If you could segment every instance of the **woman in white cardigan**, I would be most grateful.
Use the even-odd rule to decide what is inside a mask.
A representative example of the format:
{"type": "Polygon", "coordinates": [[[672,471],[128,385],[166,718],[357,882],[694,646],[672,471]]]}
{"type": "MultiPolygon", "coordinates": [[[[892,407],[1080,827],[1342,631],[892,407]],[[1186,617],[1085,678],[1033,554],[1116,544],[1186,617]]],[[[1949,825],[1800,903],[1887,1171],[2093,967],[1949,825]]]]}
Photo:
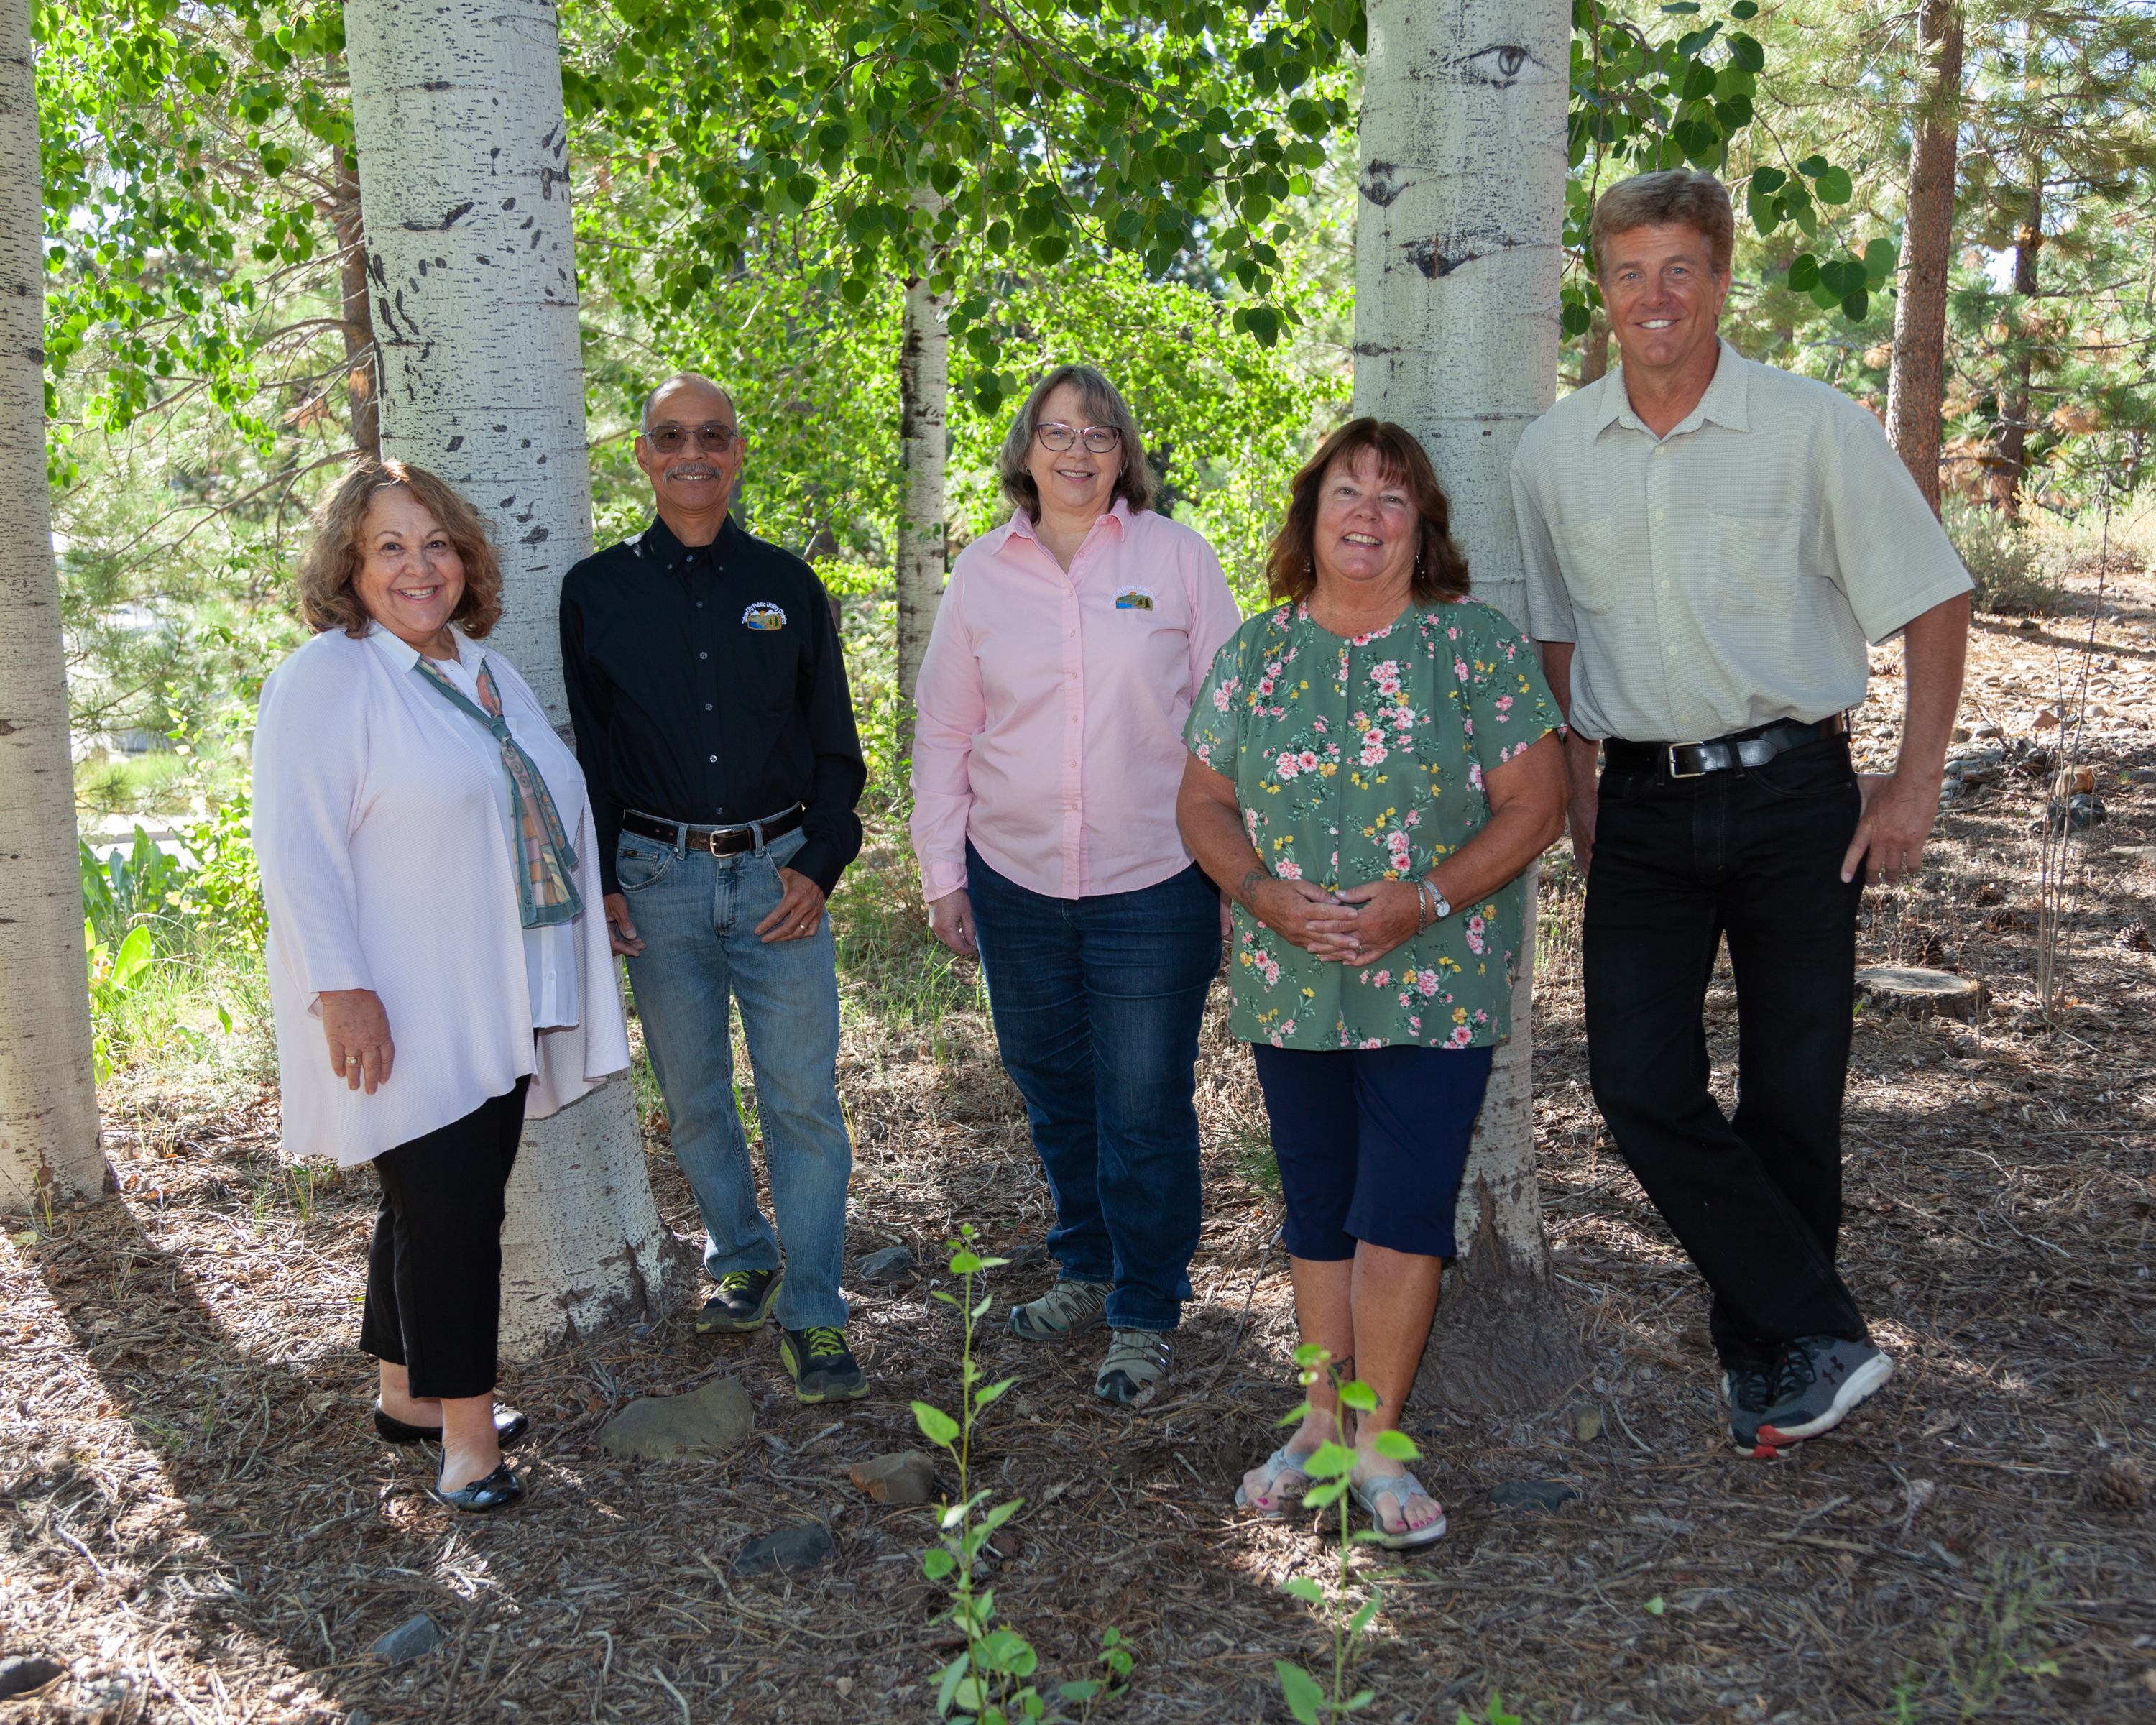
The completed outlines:
{"type": "Polygon", "coordinates": [[[298,583],[303,615],[317,633],[265,682],[254,747],[254,834],[270,927],[269,960],[288,1153],[374,1163],[384,1192],[373,1240],[360,1346],[381,1362],[376,1426],[389,1442],[441,1441],[439,1502],[481,1513],[518,1501],[524,1487],[500,1454],[527,1425],[494,1405],[503,1199],[525,1119],[549,1114],[629,1065],[625,1029],[598,898],[595,830],[581,771],[516,668],[480,643],[500,617],[501,576],[483,520],[443,480],[409,465],[362,461],[326,501],[298,583]]]}

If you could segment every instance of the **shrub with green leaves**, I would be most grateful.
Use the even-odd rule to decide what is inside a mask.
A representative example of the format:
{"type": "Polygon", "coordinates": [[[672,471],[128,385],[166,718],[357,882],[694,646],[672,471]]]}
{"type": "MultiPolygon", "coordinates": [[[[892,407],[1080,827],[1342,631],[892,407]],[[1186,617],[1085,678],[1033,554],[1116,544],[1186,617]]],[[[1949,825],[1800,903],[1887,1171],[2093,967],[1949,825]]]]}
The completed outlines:
{"type": "Polygon", "coordinates": [[[2050,615],[2068,609],[2071,597],[2048,578],[2042,567],[2037,547],[2026,529],[1999,511],[1951,496],[1945,502],[1943,519],[1947,533],[1975,583],[1974,603],[1978,609],[1994,613],[2050,615]]]}
{"type": "Polygon", "coordinates": [[[923,1401],[911,1403],[922,1435],[949,1456],[958,1476],[958,1495],[939,1512],[939,1541],[923,1553],[924,1571],[932,1581],[951,1583],[953,1604],[944,1617],[963,1630],[968,1645],[940,1674],[937,1714],[957,1725],[1012,1725],[1013,1721],[1081,1722],[1091,1718],[1099,1707],[1126,1692],[1134,1661],[1127,1644],[1114,1627],[1104,1631],[1099,1660],[1104,1676],[1060,1684],[1051,1701],[1030,1681],[1040,1664],[1037,1651],[1016,1630],[993,1626],[993,1590],[975,1587],[983,1551],[995,1532],[1022,1508],[1023,1498],[988,1506],[991,1491],[969,1488],[970,1440],[981,1414],[1009,1389],[1015,1378],[982,1385],[983,1369],[973,1356],[974,1326],[989,1308],[991,1296],[974,1296],[974,1279],[1009,1260],[981,1256],[973,1249],[974,1230],[969,1223],[950,1242],[949,1270],[959,1281],[959,1291],[936,1290],[934,1297],[958,1309],[963,1322],[960,1414],[957,1418],[923,1401]]]}

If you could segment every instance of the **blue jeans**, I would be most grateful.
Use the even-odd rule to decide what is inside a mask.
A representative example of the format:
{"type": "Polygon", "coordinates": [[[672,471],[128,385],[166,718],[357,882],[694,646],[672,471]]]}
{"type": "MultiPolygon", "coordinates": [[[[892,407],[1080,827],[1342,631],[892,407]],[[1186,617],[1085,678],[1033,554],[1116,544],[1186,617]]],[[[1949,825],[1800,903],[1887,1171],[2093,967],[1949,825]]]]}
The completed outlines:
{"type": "Polygon", "coordinates": [[[1195,866],[1148,889],[1070,900],[1040,896],[998,874],[967,845],[968,891],[1002,1060],[1026,1101],[1029,1124],[1055,1203],[1058,1222],[1047,1240],[1065,1279],[1114,1284],[1106,1313],[1112,1328],[1164,1332],[1178,1326],[1181,1302],[1192,1296],[1186,1271],[1199,1236],[1201,1188],[1194,1074],[1205,999],[1221,959],[1218,893],[1195,866]]]}
{"type": "Polygon", "coordinates": [[[844,1325],[849,1310],[839,1291],[852,1151],[834,1086],[839,1029],[834,939],[828,915],[813,937],[764,944],[753,931],[783,896],[778,872],[805,841],[798,829],[759,850],[721,858],[624,833],[617,851],[617,875],[645,952],[627,962],[646,1045],[667,1106],[675,1154],[690,1180],[708,1237],[704,1266],[711,1276],[779,1268],[779,1238],[757,1204],[754,1175],[736,1101],[728,1019],[729,994],[738,1005],[752,1067],[774,1209],[786,1244],[786,1272],[774,1313],[785,1328],[844,1325]]]}

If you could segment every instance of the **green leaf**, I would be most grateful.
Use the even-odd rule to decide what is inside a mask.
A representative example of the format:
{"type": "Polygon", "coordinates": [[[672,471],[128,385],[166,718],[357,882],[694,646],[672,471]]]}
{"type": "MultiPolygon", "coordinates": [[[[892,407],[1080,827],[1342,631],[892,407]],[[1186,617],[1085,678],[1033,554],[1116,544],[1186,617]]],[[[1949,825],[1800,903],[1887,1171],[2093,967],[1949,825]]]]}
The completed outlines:
{"type": "Polygon", "coordinates": [[[1815,284],[1809,291],[1809,296],[1821,310],[1834,311],[1840,303],[1839,298],[1830,290],[1823,285],[1815,284]]]}
{"type": "Polygon", "coordinates": [[[1291,1713],[1301,1725],[1320,1725],[1322,1707],[1325,1704],[1323,1693],[1318,1684],[1303,1669],[1284,1660],[1275,1661],[1276,1673],[1291,1713]]]}
{"type": "Polygon", "coordinates": [[[1294,1597],[1312,1604],[1322,1604],[1324,1597],[1321,1585],[1312,1579],[1306,1577],[1293,1577],[1280,1584],[1281,1589],[1294,1597]]]}
{"type": "Polygon", "coordinates": [[[915,1400],[911,1405],[919,1428],[932,1442],[946,1446],[952,1445],[961,1433],[958,1423],[940,1409],[923,1402],[915,1400]]]}
{"type": "Polygon", "coordinates": [[[1311,1478],[1328,1481],[1343,1480],[1352,1471],[1356,1461],[1354,1451],[1336,1442],[1327,1441],[1303,1460],[1303,1471],[1311,1478]]]}
{"type": "Polygon", "coordinates": [[[941,1581],[947,1578],[957,1568],[957,1559],[949,1550],[938,1547],[928,1549],[922,1553],[924,1571],[930,1580],[941,1581]]]}
{"type": "Polygon", "coordinates": [[[1728,9],[1730,17],[1739,21],[1748,21],[1757,15],[1759,9],[1754,0],[1736,0],[1736,3],[1728,9]]]}
{"type": "Polygon", "coordinates": [[[1898,266],[1899,253],[1893,242],[1881,236],[1872,239],[1866,247],[1864,260],[1868,279],[1873,282],[1883,281],[1894,275],[1898,266]]]}
{"type": "Polygon", "coordinates": [[[965,1680],[971,1660],[970,1649],[962,1653],[943,1670],[939,1684],[937,1705],[939,1716],[947,1716],[954,1702],[959,1686],[965,1680]]]}
{"type": "Polygon", "coordinates": [[[1378,1404],[1377,1393],[1366,1383],[1359,1379],[1350,1381],[1340,1387],[1339,1399],[1342,1404],[1358,1412],[1366,1413],[1375,1412],[1378,1404]]]}
{"type": "Polygon", "coordinates": [[[1591,314],[1584,304],[1570,303],[1563,306],[1561,315],[1562,332],[1567,337],[1575,337],[1585,334],[1592,322],[1591,314]]]}
{"type": "Polygon", "coordinates": [[[1348,1481],[1342,1478],[1309,1487],[1303,1494],[1301,1501],[1307,1507],[1321,1510],[1330,1507],[1346,1495],[1349,1488],[1348,1481]]]}
{"type": "Polygon", "coordinates": [[[1665,1601],[1659,1594],[1647,1600],[1643,1608],[1648,1615],[1657,1617],[1663,1615],[1666,1609],[1665,1601]]]}
{"type": "Polygon", "coordinates": [[[154,956],[151,935],[147,926],[137,926],[123,940],[116,955],[108,985],[123,993],[151,962],[154,956]]]}
{"type": "Polygon", "coordinates": [[[1382,1599],[1374,1597],[1366,1602],[1349,1620],[1348,1629],[1351,1633],[1358,1634],[1366,1630],[1382,1608],[1382,1599]]]}
{"type": "Polygon", "coordinates": [[[1373,1438],[1373,1446],[1384,1459],[1404,1461],[1419,1459],[1420,1452],[1411,1438],[1395,1430],[1380,1432],[1373,1438]]]}
{"type": "Polygon", "coordinates": [[[1374,1690],[1365,1690],[1358,1692],[1341,1704],[1339,1711],[1343,1714],[1358,1712],[1368,1707],[1375,1698],[1374,1690]]]}
{"type": "Polygon", "coordinates": [[[1660,8],[1661,13],[1670,16],[1692,15],[1698,13],[1702,8],[1696,0],[1672,0],[1672,3],[1665,4],[1660,8]]]}
{"type": "Polygon", "coordinates": [[[1794,292],[1806,292],[1817,285],[1820,279],[1820,269],[1817,259],[1811,253],[1800,253],[1790,264],[1788,274],[1788,285],[1794,292]]]}
{"type": "Polygon", "coordinates": [[[1853,182],[1847,171],[1838,167],[1830,167],[1814,177],[1814,192],[1821,203],[1837,206],[1848,204],[1853,197],[1853,182]]]}
{"type": "Polygon", "coordinates": [[[1011,1377],[981,1389],[974,1392],[974,1402],[977,1409],[986,1406],[1002,1396],[1019,1380],[1016,1377],[1011,1377]]]}
{"type": "Polygon", "coordinates": [[[1761,167],[1754,171],[1750,178],[1749,186],[1756,193],[1764,195],[1770,195],[1781,190],[1787,182],[1788,177],[1783,171],[1769,167],[1761,167]]]}
{"type": "Polygon", "coordinates": [[[1866,267],[1861,262],[1846,258],[1835,258],[1821,262],[1819,270],[1819,282],[1835,296],[1840,298],[1861,290],[1866,281],[1866,267]]]}
{"type": "Polygon", "coordinates": [[[1060,1685],[1057,1692],[1060,1697],[1067,1701],[1080,1702],[1091,1702],[1106,1686],[1101,1680],[1083,1680],[1065,1682],[1060,1685]]]}
{"type": "Polygon", "coordinates": [[[1763,69],[1765,62],[1764,50],[1761,44],[1750,35],[1741,33],[1732,33],[1726,39],[1732,65],[1743,71],[1756,74],[1763,69]]]}
{"type": "Polygon", "coordinates": [[[1800,174],[1815,179],[1829,170],[1830,164],[1823,155],[1815,154],[1801,160],[1796,166],[1796,171],[1800,174]]]}
{"type": "Polygon", "coordinates": [[[961,1276],[978,1273],[982,1267],[981,1259],[969,1249],[962,1247],[954,1252],[948,1262],[948,1267],[952,1274],[961,1276]]]}
{"type": "Polygon", "coordinates": [[[1853,322],[1861,322],[1866,315],[1868,308],[1868,295],[1866,290],[1860,288],[1844,297],[1840,303],[1840,308],[1845,316],[1853,322]]]}

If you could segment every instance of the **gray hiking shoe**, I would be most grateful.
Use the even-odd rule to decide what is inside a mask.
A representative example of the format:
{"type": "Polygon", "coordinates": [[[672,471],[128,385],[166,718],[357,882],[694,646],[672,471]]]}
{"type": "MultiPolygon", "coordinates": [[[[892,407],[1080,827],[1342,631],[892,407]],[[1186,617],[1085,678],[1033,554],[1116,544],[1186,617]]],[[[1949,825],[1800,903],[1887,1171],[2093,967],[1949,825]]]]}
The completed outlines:
{"type": "Polygon", "coordinates": [[[1100,1397],[1123,1404],[1142,1403],[1149,1399],[1168,1368],[1171,1348],[1168,1333],[1115,1329],[1109,1351],[1096,1376],[1095,1392],[1100,1397]]]}
{"type": "Polygon", "coordinates": [[[1111,1290],[1110,1284],[1060,1279],[1045,1295],[1034,1301],[1012,1307],[1009,1326],[1014,1335],[1030,1341],[1044,1342],[1065,1339],[1098,1327],[1104,1322],[1106,1301],[1111,1290]]]}
{"type": "Polygon", "coordinates": [[[1773,1459],[1778,1452],[1772,1445],[1763,1443],[1758,1430],[1771,1402],[1773,1376],[1768,1370],[1753,1368],[1726,1368],[1722,1380],[1722,1393],[1727,1406],[1731,1440],[1738,1453],[1757,1459],[1773,1459]]]}
{"type": "Polygon", "coordinates": [[[1801,1337],[1786,1345],[1774,1375],[1772,1403],[1760,1420],[1757,1433],[1762,1444],[1784,1446],[1830,1430],[1888,1381],[1893,1373],[1892,1359],[1871,1344],[1826,1335],[1801,1337]]]}

